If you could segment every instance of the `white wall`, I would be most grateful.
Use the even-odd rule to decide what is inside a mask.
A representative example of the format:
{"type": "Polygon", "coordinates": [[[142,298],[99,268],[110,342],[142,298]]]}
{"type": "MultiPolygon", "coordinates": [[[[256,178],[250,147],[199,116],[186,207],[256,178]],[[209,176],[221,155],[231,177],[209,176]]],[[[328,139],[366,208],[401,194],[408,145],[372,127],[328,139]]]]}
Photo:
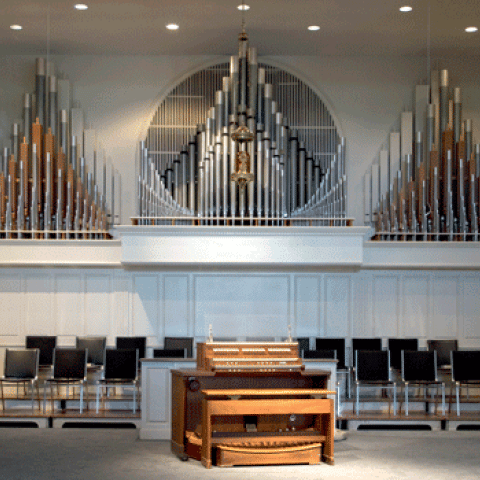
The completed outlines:
{"type": "Polygon", "coordinates": [[[480,348],[480,272],[374,270],[313,273],[290,272],[262,273],[200,271],[195,272],[107,269],[24,268],[0,270],[0,346],[23,346],[25,335],[59,335],[59,345],[74,345],[76,335],[107,335],[109,345],[114,345],[116,335],[146,335],[150,346],[163,344],[163,336],[193,336],[200,338],[208,335],[208,325],[212,323],[215,336],[274,336],[278,339],[287,335],[289,323],[295,336],[388,337],[419,337],[421,346],[425,346],[427,339],[458,338],[461,348],[480,348]]]}
{"type": "MultiPolygon", "coordinates": [[[[400,112],[405,108],[412,108],[414,86],[426,79],[426,59],[422,57],[368,57],[348,58],[305,56],[301,57],[270,57],[274,62],[292,70],[318,90],[330,104],[347,139],[347,172],[349,183],[349,214],[356,218],[356,224],[363,224],[363,174],[378,154],[393,128],[398,128],[400,112]]],[[[122,174],[122,223],[130,224],[129,217],[134,214],[134,167],[136,146],[149,121],[156,97],[186,74],[217,58],[205,56],[146,57],[102,56],[76,56],[72,57],[54,56],[53,61],[73,84],[73,97],[85,111],[88,124],[97,130],[99,140],[122,174]]],[[[22,94],[34,89],[34,56],[0,56],[0,144],[7,142],[12,122],[21,119],[22,94]]],[[[474,138],[480,142],[480,94],[478,88],[480,65],[477,58],[459,57],[431,61],[434,67],[450,69],[451,85],[463,87],[464,115],[474,120],[474,138]]]]}

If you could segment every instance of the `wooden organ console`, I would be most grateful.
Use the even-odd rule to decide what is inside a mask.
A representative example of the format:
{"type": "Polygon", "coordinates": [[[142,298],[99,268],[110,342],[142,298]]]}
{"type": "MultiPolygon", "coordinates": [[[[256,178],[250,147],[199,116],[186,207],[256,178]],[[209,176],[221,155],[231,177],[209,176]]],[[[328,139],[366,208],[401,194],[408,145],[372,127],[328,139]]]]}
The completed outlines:
{"type": "Polygon", "coordinates": [[[209,342],[197,344],[197,369],[172,370],[172,451],[184,461],[190,457],[201,461],[206,468],[213,466],[296,464],[300,463],[317,464],[323,461],[333,466],[334,410],[334,400],[326,397],[336,393],[326,389],[330,373],[322,370],[305,370],[298,353],[298,344],[294,342],[243,342],[209,342]]]}

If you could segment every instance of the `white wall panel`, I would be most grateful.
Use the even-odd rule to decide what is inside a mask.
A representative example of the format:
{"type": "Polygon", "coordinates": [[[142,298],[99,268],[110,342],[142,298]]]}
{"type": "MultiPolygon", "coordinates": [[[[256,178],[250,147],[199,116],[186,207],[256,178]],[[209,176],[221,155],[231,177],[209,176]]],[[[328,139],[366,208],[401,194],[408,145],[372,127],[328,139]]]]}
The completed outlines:
{"type": "Polygon", "coordinates": [[[54,298],[56,326],[56,334],[70,336],[83,335],[84,331],[84,320],[83,285],[82,274],[56,274],[54,278],[54,298]]]}
{"type": "Polygon", "coordinates": [[[0,345],[14,345],[18,343],[23,332],[23,323],[24,295],[21,288],[22,284],[21,276],[17,274],[8,274],[0,276],[0,303],[1,307],[0,324],[0,345]]]}
{"type": "Polygon", "coordinates": [[[352,298],[351,315],[352,319],[349,332],[349,336],[358,337],[364,337],[373,335],[373,327],[371,315],[366,313],[369,311],[371,293],[370,292],[370,283],[371,277],[369,273],[357,273],[351,275],[352,281],[352,298]]]}
{"type": "Polygon", "coordinates": [[[165,275],[164,280],[164,328],[165,336],[188,336],[189,299],[188,282],[188,275],[165,275]]]}
{"type": "Polygon", "coordinates": [[[160,311],[158,302],[159,292],[159,279],[158,275],[146,275],[134,274],[133,279],[133,293],[132,330],[132,334],[136,336],[142,336],[157,337],[159,326],[158,320],[160,311]]]}
{"type": "Polygon", "coordinates": [[[373,275],[373,282],[372,308],[374,327],[374,336],[385,337],[396,337],[398,334],[398,316],[399,311],[398,304],[398,284],[399,280],[397,276],[385,275],[373,275]]]}
{"type": "Polygon", "coordinates": [[[463,335],[465,339],[480,339],[480,278],[478,277],[465,277],[463,280],[463,329],[464,327],[463,335]]]}
{"type": "Polygon", "coordinates": [[[288,316],[289,287],[288,276],[234,276],[226,275],[195,276],[195,312],[196,336],[208,335],[208,325],[212,323],[214,336],[281,336],[287,334],[288,316]]]}
{"type": "Polygon", "coordinates": [[[25,322],[25,335],[55,335],[57,322],[53,314],[52,273],[48,270],[43,270],[40,274],[32,272],[29,270],[25,272],[25,291],[26,299],[25,322]]]}
{"type": "Polygon", "coordinates": [[[438,338],[456,338],[458,331],[458,307],[457,303],[458,297],[458,291],[457,278],[452,276],[439,276],[432,278],[431,297],[430,299],[432,312],[430,324],[429,338],[435,339],[438,338]]]}
{"type": "Polygon", "coordinates": [[[351,280],[349,276],[341,275],[325,275],[325,335],[332,337],[347,337],[350,331],[351,291],[351,280]]]}
{"type": "Polygon", "coordinates": [[[296,336],[302,337],[305,336],[321,336],[320,320],[321,316],[320,311],[320,284],[318,275],[314,276],[296,276],[294,279],[294,296],[296,332],[296,336]]]}
{"type": "Polygon", "coordinates": [[[110,333],[111,327],[110,323],[111,319],[111,276],[105,275],[87,274],[85,288],[85,335],[90,336],[106,336],[110,333]]]}
{"type": "MultiPolygon", "coordinates": [[[[130,297],[130,291],[131,277],[124,275],[115,275],[113,279],[113,307],[114,329],[111,333],[111,337],[118,336],[128,336],[130,333],[131,306],[130,297]]],[[[114,338],[109,339],[109,343],[114,344],[114,338]]]]}
{"type": "Polygon", "coordinates": [[[401,323],[399,326],[399,336],[410,337],[425,338],[427,332],[426,327],[428,323],[428,304],[429,282],[428,277],[410,276],[403,277],[403,286],[401,323]]]}

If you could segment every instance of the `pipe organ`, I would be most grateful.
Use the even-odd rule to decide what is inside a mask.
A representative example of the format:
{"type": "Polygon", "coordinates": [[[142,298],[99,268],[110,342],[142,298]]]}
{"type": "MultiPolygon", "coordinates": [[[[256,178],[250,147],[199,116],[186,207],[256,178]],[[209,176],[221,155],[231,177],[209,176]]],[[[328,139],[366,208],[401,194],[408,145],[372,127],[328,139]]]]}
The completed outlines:
{"type": "Polygon", "coordinates": [[[418,85],[415,92],[415,111],[401,113],[401,132],[390,133],[389,148],[381,151],[379,162],[372,165],[371,170],[365,176],[365,222],[375,227],[377,240],[450,241],[479,241],[479,207],[478,202],[480,186],[480,144],[474,144],[472,136],[472,120],[462,118],[462,106],[461,89],[457,87],[451,88],[448,70],[432,71],[430,85],[418,85]]]}
{"type": "Polygon", "coordinates": [[[300,98],[288,94],[293,83],[301,83],[296,77],[276,75],[278,71],[258,63],[256,48],[249,47],[247,34],[243,31],[239,37],[239,55],[231,57],[230,64],[207,69],[203,78],[187,79],[167,97],[154,116],[145,141],[140,142],[138,167],[137,216],[131,220],[137,225],[191,224],[197,225],[348,225],[346,209],[345,138],[339,138],[330,115],[323,104],[310,89],[300,98]],[[244,185],[235,181],[237,175],[236,158],[239,152],[248,156],[248,170],[241,177],[251,179],[244,185]],[[234,133],[241,126],[254,141],[236,142],[234,133]],[[291,106],[291,112],[285,112],[284,106],[291,106]]]}
{"type": "Polygon", "coordinates": [[[70,105],[70,82],[55,75],[55,65],[39,57],[36,61],[35,92],[24,94],[23,123],[13,123],[10,145],[3,148],[0,158],[0,238],[47,239],[104,239],[109,237],[108,230],[114,218],[115,182],[119,187],[119,178],[112,165],[108,165],[109,175],[107,179],[107,163],[103,152],[96,147],[95,130],[84,128],[84,118],[82,109],[70,105]],[[111,197],[107,202],[107,188],[111,197]]]}

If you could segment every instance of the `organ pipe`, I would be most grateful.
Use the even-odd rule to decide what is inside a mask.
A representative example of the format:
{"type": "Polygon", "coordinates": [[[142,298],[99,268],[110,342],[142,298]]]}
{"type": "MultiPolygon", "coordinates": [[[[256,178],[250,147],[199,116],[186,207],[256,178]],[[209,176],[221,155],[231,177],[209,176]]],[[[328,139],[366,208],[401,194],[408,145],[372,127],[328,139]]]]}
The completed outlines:
{"type": "MultiPolygon", "coordinates": [[[[448,70],[432,71],[425,113],[426,118],[417,118],[418,125],[415,135],[415,146],[411,155],[406,155],[400,162],[406,169],[406,178],[399,172],[394,174],[396,166],[390,158],[386,165],[373,165],[369,176],[374,176],[377,171],[380,178],[388,177],[389,190],[381,192],[381,198],[366,210],[365,222],[375,227],[377,240],[439,241],[479,241],[479,220],[480,144],[474,144],[472,120],[463,118],[463,107],[460,87],[451,88],[448,70]],[[425,135],[420,127],[426,124],[425,135]]],[[[366,197],[371,196],[371,192],[366,188],[366,197]]]]}
{"type": "MultiPolygon", "coordinates": [[[[296,225],[346,225],[345,139],[337,140],[326,127],[325,148],[335,153],[328,156],[317,153],[321,146],[317,144],[306,146],[302,131],[300,140],[297,128],[290,128],[289,112],[282,111],[281,104],[274,99],[274,89],[282,86],[267,82],[265,69],[258,66],[256,49],[249,47],[247,34],[243,31],[239,37],[239,54],[230,58],[229,76],[220,78],[211,108],[201,107],[205,114],[196,127],[191,126],[193,133],[184,152],[164,152],[164,158],[173,155],[168,162],[154,160],[156,144],[149,133],[147,154],[145,150],[145,142],[141,142],[138,155],[137,215],[132,220],[139,225],[191,224],[206,225],[284,225],[286,221],[296,225]],[[244,127],[253,141],[244,143],[234,140],[234,133],[244,127]],[[237,157],[248,158],[246,171],[239,175],[237,157]],[[178,174],[173,174],[175,181],[172,189],[172,173],[170,163],[174,156],[178,174]],[[188,172],[183,178],[188,184],[184,187],[179,179],[181,172],[188,172]],[[158,182],[154,181],[150,168],[157,172],[158,182]],[[179,193],[188,190],[188,201],[179,193]],[[244,187],[239,178],[248,179],[244,187]]],[[[173,102],[182,102],[183,95],[171,96],[173,102]]],[[[297,121],[297,112],[293,112],[291,121],[297,121]]],[[[166,124],[169,116],[161,111],[166,124]]]]}
{"type": "Polygon", "coordinates": [[[112,182],[109,202],[107,201],[106,162],[97,168],[103,168],[103,187],[96,186],[93,180],[96,176],[96,150],[90,152],[94,164],[86,166],[84,158],[78,159],[78,152],[84,148],[77,148],[79,142],[83,143],[83,135],[79,140],[72,132],[69,110],[59,110],[58,85],[54,65],[39,57],[36,61],[35,92],[24,94],[23,111],[23,125],[14,124],[12,128],[11,145],[3,149],[0,164],[0,238],[45,239],[109,239],[109,225],[114,222],[113,197],[114,193],[113,180],[115,173],[112,168],[112,182]]]}

